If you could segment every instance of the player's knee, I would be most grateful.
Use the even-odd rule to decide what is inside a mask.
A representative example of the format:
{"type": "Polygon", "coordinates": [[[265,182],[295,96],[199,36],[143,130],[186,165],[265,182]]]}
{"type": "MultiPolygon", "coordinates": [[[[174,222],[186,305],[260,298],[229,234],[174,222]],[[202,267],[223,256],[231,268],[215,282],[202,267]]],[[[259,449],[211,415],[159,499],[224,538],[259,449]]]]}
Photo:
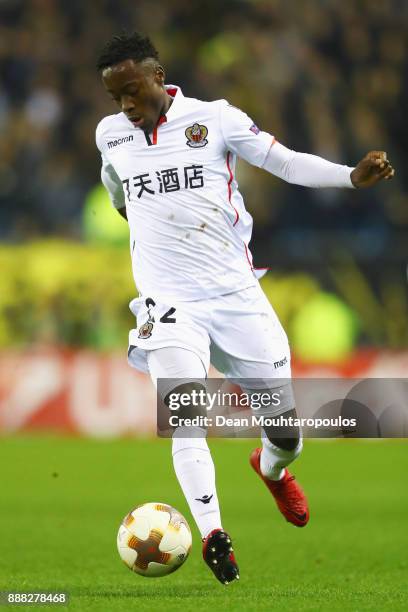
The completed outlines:
{"type": "MultiPolygon", "coordinates": [[[[298,426],[287,424],[289,425],[263,427],[264,433],[270,442],[279,448],[290,451],[295,450],[299,445],[301,438],[300,428],[298,426]]],[[[295,409],[285,412],[282,416],[289,421],[290,418],[295,419],[298,417],[295,409]]]]}
{"type": "Polygon", "coordinates": [[[299,437],[289,438],[280,438],[270,437],[268,434],[268,439],[276,446],[281,449],[291,451],[296,449],[299,443],[299,437]]]}
{"type": "Polygon", "coordinates": [[[191,419],[197,417],[206,417],[206,390],[205,385],[195,381],[180,384],[167,394],[163,402],[181,419],[191,419]]]}

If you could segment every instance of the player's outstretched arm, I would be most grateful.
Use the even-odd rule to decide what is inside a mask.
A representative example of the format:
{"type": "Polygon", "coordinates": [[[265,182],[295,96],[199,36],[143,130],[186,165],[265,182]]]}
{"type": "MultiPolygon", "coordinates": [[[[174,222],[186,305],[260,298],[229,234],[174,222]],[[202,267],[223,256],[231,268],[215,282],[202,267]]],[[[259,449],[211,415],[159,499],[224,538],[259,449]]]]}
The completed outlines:
{"type": "Polygon", "coordinates": [[[371,151],[354,167],[333,163],[321,157],[311,154],[294,151],[284,146],[268,133],[260,130],[244,112],[228,104],[225,100],[220,100],[219,104],[220,118],[220,127],[225,143],[227,151],[231,151],[251,164],[262,168],[274,175],[290,183],[308,187],[319,188],[327,187],[342,188],[370,187],[383,179],[391,179],[394,175],[394,170],[388,161],[385,151],[371,151]]]}
{"type": "Polygon", "coordinates": [[[267,155],[262,168],[290,183],[314,188],[331,187],[340,188],[369,187],[384,179],[390,179],[394,174],[394,170],[387,159],[385,151],[371,151],[359,162],[355,168],[334,163],[315,155],[293,151],[278,142],[274,141],[267,155]]]}
{"type": "Polygon", "coordinates": [[[350,176],[352,182],[354,186],[359,188],[364,187],[370,187],[382,180],[388,180],[393,178],[395,171],[387,158],[386,152],[382,151],[369,151],[366,155],[355,167],[350,176]]]}

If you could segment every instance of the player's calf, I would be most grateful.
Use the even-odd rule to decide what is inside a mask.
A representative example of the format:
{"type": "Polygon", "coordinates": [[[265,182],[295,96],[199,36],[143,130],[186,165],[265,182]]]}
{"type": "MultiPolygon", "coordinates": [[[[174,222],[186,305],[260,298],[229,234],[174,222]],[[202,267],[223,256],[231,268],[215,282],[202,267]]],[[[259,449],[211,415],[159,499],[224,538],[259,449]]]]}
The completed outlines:
{"type": "MultiPolygon", "coordinates": [[[[275,426],[264,427],[262,431],[262,453],[260,459],[260,464],[262,475],[272,480],[280,480],[284,474],[284,469],[298,457],[302,450],[302,442],[300,430],[298,426],[288,424],[285,426],[275,426]]],[[[291,419],[297,418],[297,414],[295,409],[291,409],[283,414],[289,424],[291,419]]]]}

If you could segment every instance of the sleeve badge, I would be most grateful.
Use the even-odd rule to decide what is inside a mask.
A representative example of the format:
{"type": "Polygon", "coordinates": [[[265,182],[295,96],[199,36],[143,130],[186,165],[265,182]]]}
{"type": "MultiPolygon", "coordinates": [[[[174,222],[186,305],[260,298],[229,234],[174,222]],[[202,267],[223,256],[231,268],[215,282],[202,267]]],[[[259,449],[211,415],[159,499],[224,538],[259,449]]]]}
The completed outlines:
{"type": "Polygon", "coordinates": [[[249,127],[250,131],[251,131],[256,135],[258,135],[260,131],[260,130],[256,124],[252,124],[250,128],[249,127]]]}

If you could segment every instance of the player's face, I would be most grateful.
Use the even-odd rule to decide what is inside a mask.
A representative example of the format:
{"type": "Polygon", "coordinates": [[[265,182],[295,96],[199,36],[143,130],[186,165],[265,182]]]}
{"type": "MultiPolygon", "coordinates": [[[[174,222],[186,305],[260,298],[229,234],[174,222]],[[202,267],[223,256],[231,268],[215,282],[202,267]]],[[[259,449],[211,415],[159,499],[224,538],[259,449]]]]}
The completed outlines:
{"type": "Polygon", "coordinates": [[[166,94],[164,86],[164,70],[152,61],[148,60],[138,63],[132,59],[128,59],[102,71],[102,80],[107,91],[111,97],[118,105],[135,127],[138,127],[150,133],[156,125],[164,109],[166,94]]]}

